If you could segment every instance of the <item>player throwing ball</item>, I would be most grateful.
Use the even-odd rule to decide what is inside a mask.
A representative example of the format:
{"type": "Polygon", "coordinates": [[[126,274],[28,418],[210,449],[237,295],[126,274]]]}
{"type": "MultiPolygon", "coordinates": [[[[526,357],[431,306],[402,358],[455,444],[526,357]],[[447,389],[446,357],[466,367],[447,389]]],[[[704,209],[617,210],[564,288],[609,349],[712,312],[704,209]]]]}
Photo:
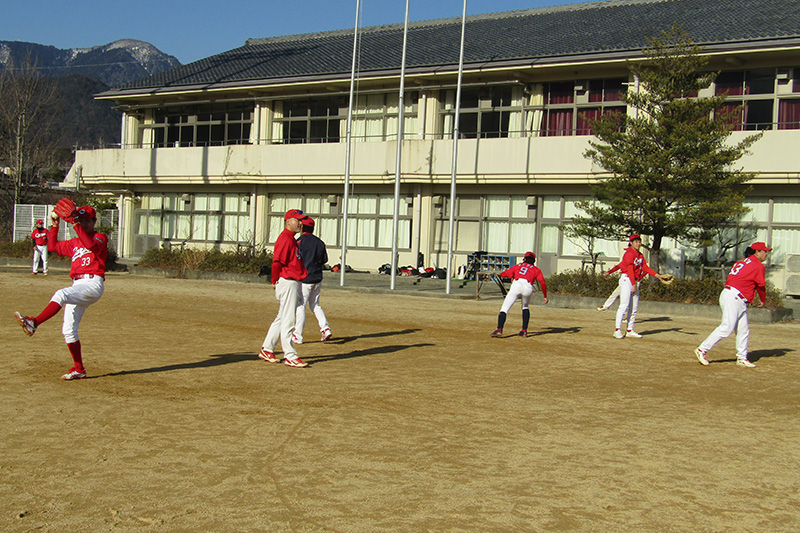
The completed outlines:
{"type": "Polygon", "coordinates": [[[108,240],[106,234],[95,232],[96,216],[95,210],[89,206],[76,208],[70,199],[65,205],[71,203],[72,214],[65,214],[70,210],[60,211],[57,204],[56,212],[51,215],[52,223],[48,232],[48,249],[61,256],[72,256],[70,276],[73,280],[72,286],[58,290],[43,311],[36,317],[24,316],[15,311],[15,317],[27,335],[32,336],[40,325],[64,309],[62,332],[74,363],[73,367],[61,377],[62,381],[86,378],[86,371],[82,359],[81,345],[78,334],[78,327],[87,307],[99,300],[104,291],[104,280],[108,250],[108,240]],[[78,237],[65,241],[58,241],[59,216],[69,223],[73,223],[78,237]]]}
{"type": "Polygon", "coordinates": [[[534,289],[533,283],[537,280],[540,284],[545,304],[548,303],[546,284],[542,271],[534,265],[536,256],[533,252],[526,252],[522,263],[515,265],[499,274],[499,277],[510,278],[514,280],[511,285],[502,305],[498,318],[498,327],[490,336],[497,337],[501,336],[508,312],[519,297],[522,303],[522,328],[518,335],[526,338],[530,316],[529,305],[534,289]]]}
{"type": "Polygon", "coordinates": [[[732,332],[736,331],[737,365],[747,367],[756,367],[748,358],[749,320],[747,312],[749,303],[753,301],[756,291],[760,299],[758,308],[763,307],[766,301],[765,268],[763,263],[772,249],[767,247],[764,242],[756,242],[746,249],[743,259],[734,264],[726,280],[725,287],[720,295],[719,302],[722,312],[722,322],[699,346],[694,353],[701,364],[708,365],[707,354],[717,342],[729,336],[732,332]]]}
{"type": "Polygon", "coordinates": [[[616,317],[614,337],[621,340],[626,336],[621,329],[621,325],[630,307],[627,328],[627,337],[642,338],[639,333],[635,332],[634,328],[639,301],[639,289],[641,280],[648,274],[662,280],[661,276],[649,267],[643,255],[640,251],[642,244],[640,235],[634,234],[629,237],[629,246],[625,252],[620,263],[621,276],[619,282],[620,296],[620,303],[616,317]]]}

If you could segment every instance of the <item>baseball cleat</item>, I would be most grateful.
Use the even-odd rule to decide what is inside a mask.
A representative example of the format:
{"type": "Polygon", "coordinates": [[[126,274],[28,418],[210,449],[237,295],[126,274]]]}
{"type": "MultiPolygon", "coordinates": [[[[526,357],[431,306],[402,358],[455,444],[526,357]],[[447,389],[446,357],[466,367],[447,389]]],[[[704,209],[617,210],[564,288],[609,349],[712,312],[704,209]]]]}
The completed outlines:
{"type": "Polygon", "coordinates": [[[266,350],[262,348],[259,353],[258,357],[268,362],[275,363],[279,363],[280,359],[276,357],[274,353],[266,350]]]}
{"type": "Polygon", "coordinates": [[[737,365],[740,366],[752,368],[756,367],[757,366],[748,360],[749,359],[743,358],[737,358],[737,365]]]}
{"type": "Polygon", "coordinates": [[[709,365],[709,361],[706,358],[706,356],[707,352],[699,348],[698,348],[694,350],[694,354],[695,354],[699,362],[703,365],[709,365]]]}
{"type": "Polygon", "coordinates": [[[619,330],[615,330],[613,336],[618,339],[622,339],[626,336],[619,330]]]}
{"type": "Polygon", "coordinates": [[[518,336],[525,337],[527,337],[528,336],[527,329],[522,329],[518,334],[518,336]]]}
{"type": "Polygon", "coordinates": [[[502,335],[502,328],[499,328],[497,329],[491,333],[491,336],[494,337],[498,337],[502,335]]]}
{"type": "Polygon", "coordinates": [[[304,367],[308,366],[308,364],[298,357],[293,357],[295,358],[286,358],[284,362],[286,366],[295,367],[304,367]]]}
{"type": "Polygon", "coordinates": [[[331,328],[325,328],[321,333],[321,341],[324,342],[331,339],[332,337],[332,333],[330,329],[331,328]]]}
{"type": "Polygon", "coordinates": [[[303,344],[303,342],[302,338],[298,337],[297,335],[293,334],[292,337],[292,343],[298,345],[303,344]]]}
{"type": "Polygon", "coordinates": [[[86,377],[85,369],[82,371],[77,370],[75,366],[69,370],[69,372],[61,376],[61,380],[75,380],[82,379],[86,377]]]}
{"type": "Polygon", "coordinates": [[[14,312],[16,319],[25,332],[28,336],[32,336],[36,331],[37,327],[34,323],[33,318],[29,317],[22,316],[19,312],[14,312]]]}
{"type": "Polygon", "coordinates": [[[607,309],[603,306],[601,306],[596,308],[597,311],[603,311],[607,309]]]}
{"type": "Polygon", "coordinates": [[[626,336],[636,338],[642,338],[642,335],[632,330],[627,330],[626,336]]]}

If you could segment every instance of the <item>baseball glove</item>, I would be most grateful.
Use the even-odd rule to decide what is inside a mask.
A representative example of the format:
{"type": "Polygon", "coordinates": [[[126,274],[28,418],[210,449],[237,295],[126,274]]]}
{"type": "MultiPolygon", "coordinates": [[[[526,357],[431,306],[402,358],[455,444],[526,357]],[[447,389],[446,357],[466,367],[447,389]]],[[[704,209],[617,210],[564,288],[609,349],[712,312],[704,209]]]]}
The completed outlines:
{"type": "Polygon", "coordinates": [[[492,278],[494,281],[498,286],[503,296],[506,296],[508,291],[500,276],[496,275],[493,275],[492,278]]]}
{"type": "Polygon", "coordinates": [[[661,282],[666,285],[670,285],[673,283],[674,279],[674,275],[670,274],[662,274],[660,280],[661,282]]]}
{"type": "Polygon", "coordinates": [[[58,201],[54,208],[54,212],[62,219],[69,223],[74,223],[77,215],[77,206],[70,198],[63,198],[58,201]]]}

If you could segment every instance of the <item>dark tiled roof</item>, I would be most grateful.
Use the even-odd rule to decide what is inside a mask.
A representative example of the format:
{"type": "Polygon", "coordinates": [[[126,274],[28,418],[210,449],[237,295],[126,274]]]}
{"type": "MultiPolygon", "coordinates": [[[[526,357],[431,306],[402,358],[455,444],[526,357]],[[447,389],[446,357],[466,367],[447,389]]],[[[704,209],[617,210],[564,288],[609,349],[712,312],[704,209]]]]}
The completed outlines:
{"type": "MultiPolygon", "coordinates": [[[[646,46],[646,37],[653,37],[677,23],[702,46],[772,40],[800,38],[800,0],[605,0],[590,3],[472,16],[467,19],[465,42],[465,64],[569,58],[576,55],[639,51],[646,46]]],[[[250,82],[350,74],[352,59],[353,29],[251,40],[244,46],[133,82],[121,89],[153,89],[197,85],[233,85],[250,82]]],[[[458,63],[461,21],[459,17],[409,24],[407,69],[421,69],[458,63]]],[[[363,28],[359,72],[399,70],[401,61],[403,24],[363,28]]]]}

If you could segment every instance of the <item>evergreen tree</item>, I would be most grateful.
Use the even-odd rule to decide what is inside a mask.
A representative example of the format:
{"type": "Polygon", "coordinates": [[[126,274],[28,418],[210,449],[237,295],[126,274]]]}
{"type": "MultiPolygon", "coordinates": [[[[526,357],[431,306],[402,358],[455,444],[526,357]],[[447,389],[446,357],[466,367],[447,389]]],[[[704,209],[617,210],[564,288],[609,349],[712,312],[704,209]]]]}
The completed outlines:
{"type": "Polygon", "coordinates": [[[574,218],[576,231],[583,225],[607,239],[626,238],[629,232],[650,235],[651,264],[657,269],[659,252],[664,238],[673,238],[700,246],[709,246],[720,228],[733,223],[748,210],[743,204],[748,182],[753,175],[732,167],[761,136],[752,135],[734,144],[727,142],[732,130],[735,111],[725,110],[725,95],[697,98],[698,92],[710,86],[717,74],[707,70],[707,59],[700,55],[701,49],[679,27],[675,26],[658,38],[649,39],[644,62],[630,64],[637,88],[629,88],[621,98],[632,111],[626,115],[612,114],[590,121],[599,142],[591,142],[585,155],[611,175],[593,186],[596,200],[578,202],[587,216],[574,218]]]}

